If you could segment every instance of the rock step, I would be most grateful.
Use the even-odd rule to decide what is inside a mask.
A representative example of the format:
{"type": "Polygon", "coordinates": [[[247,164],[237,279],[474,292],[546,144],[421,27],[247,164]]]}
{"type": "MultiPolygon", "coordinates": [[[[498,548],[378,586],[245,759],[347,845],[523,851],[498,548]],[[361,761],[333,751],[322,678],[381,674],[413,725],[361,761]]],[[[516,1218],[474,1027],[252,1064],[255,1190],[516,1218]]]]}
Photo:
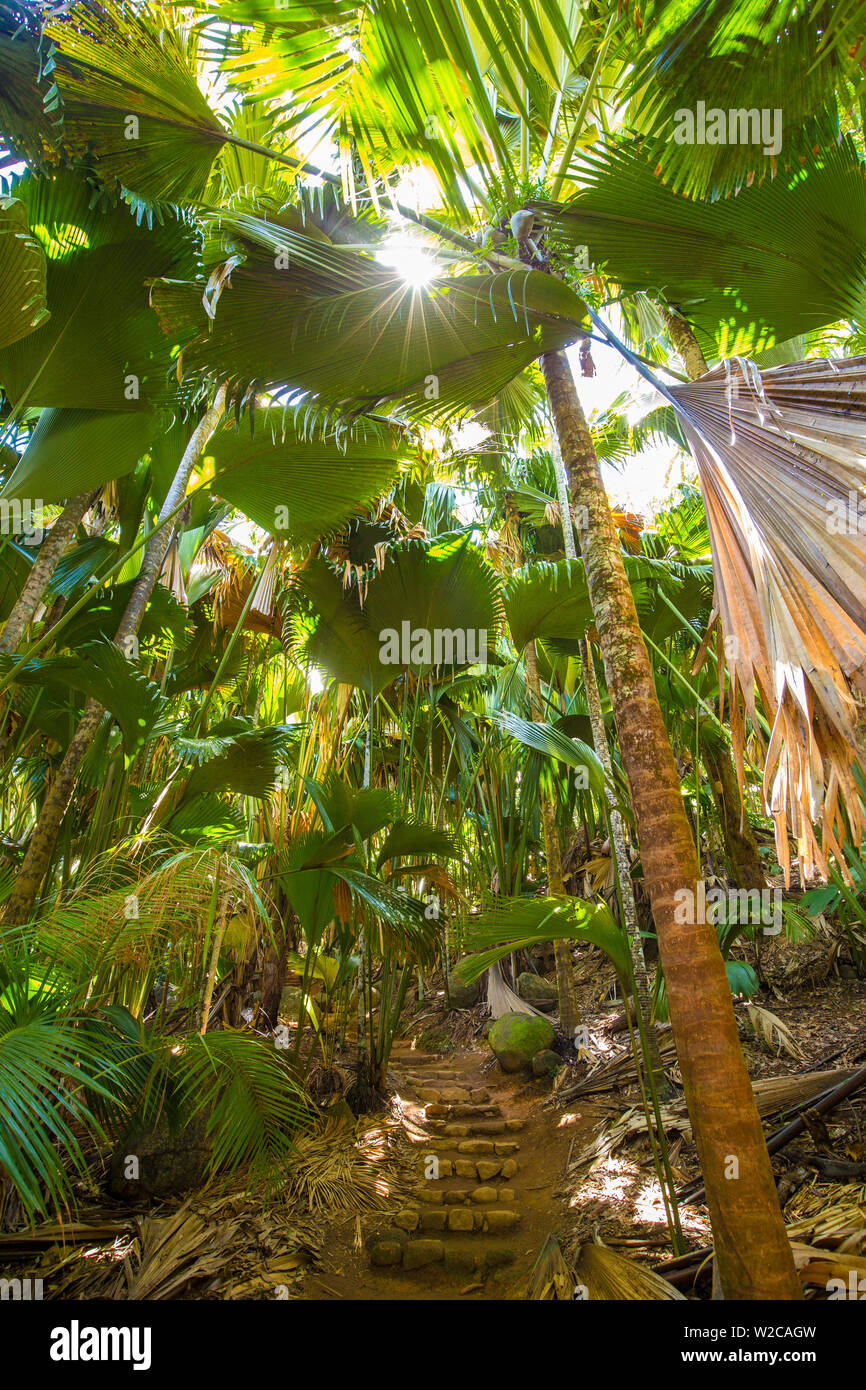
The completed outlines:
{"type": "Polygon", "coordinates": [[[458,1121],[468,1120],[502,1118],[501,1107],[497,1104],[449,1104],[429,1102],[425,1104],[425,1117],[429,1119],[446,1119],[458,1121]]]}
{"type": "Polygon", "coordinates": [[[466,1155],[508,1157],[513,1155],[521,1148],[517,1141],[480,1138],[469,1138],[457,1139],[447,1136],[432,1136],[426,1135],[417,1139],[407,1135],[408,1142],[412,1147],[420,1150],[422,1154],[431,1154],[440,1158],[466,1155]]]}
{"type": "MultiPolygon", "coordinates": [[[[437,1062],[441,1064],[443,1059],[440,1054],[427,1054],[410,1050],[401,1055],[406,1058],[404,1065],[421,1066],[427,1066],[437,1062]]],[[[399,1065],[399,1061],[401,1054],[397,1053],[395,1057],[395,1065],[399,1065]]]]}
{"type": "MultiPolygon", "coordinates": [[[[443,1099],[440,1093],[445,1091],[454,1093],[454,1099],[467,1101],[480,1094],[483,1088],[479,1087],[469,1087],[461,1083],[454,1077],[438,1075],[402,1076],[398,1073],[393,1073],[397,1083],[414,1089],[427,1091],[431,1093],[435,1091],[439,1100],[443,1099]]],[[[485,1090],[483,1099],[490,1099],[485,1090]]]]}
{"type": "Polygon", "coordinates": [[[439,1277],[491,1272],[513,1263],[516,1257],[515,1251],[507,1245],[492,1241],[481,1248],[475,1239],[454,1234],[447,1239],[428,1238],[406,1239],[405,1234],[387,1232],[370,1243],[369,1250],[371,1264],[381,1268],[392,1268],[395,1273],[405,1273],[423,1269],[425,1275],[432,1273],[439,1277]]]}
{"type": "Polygon", "coordinates": [[[507,1210],[516,1215],[502,1225],[514,1225],[520,1218],[520,1210],[514,1203],[515,1189],[487,1185],[473,1188],[461,1192],[453,1191],[445,1193],[445,1202],[437,1207],[406,1208],[394,1215],[392,1226],[409,1234],[427,1230],[479,1230],[483,1228],[484,1214],[495,1207],[497,1211],[507,1210]]]}
{"type": "Polygon", "coordinates": [[[454,1107],[467,1105],[488,1107],[493,1106],[498,1107],[499,1103],[491,1098],[488,1091],[481,1088],[471,1090],[467,1089],[443,1086],[433,1087],[429,1085],[419,1085],[417,1089],[420,1097],[426,1104],[454,1107]]]}
{"type": "Polygon", "coordinates": [[[434,1166],[424,1159],[418,1163],[418,1175],[422,1180],[417,1190],[421,1200],[441,1203],[444,1199],[445,1188],[435,1185],[451,1179],[487,1183],[496,1178],[508,1183],[517,1175],[519,1168],[517,1160],[512,1157],[505,1158],[487,1157],[476,1159],[469,1157],[442,1160],[434,1166]]]}
{"type": "Polygon", "coordinates": [[[500,1119],[492,1120],[476,1120],[470,1123],[461,1124],[441,1121],[429,1121],[429,1127],[433,1133],[464,1139],[475,1136],[490,1136],[518,1132],[523,1128],[523,1121],[517,1121],[500,1119]]]}

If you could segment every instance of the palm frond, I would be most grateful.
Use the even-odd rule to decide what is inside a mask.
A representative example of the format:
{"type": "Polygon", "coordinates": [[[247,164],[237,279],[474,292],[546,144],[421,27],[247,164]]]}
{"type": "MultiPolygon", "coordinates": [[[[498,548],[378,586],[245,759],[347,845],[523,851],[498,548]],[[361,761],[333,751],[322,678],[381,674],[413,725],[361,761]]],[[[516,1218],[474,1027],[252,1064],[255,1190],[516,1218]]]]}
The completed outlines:
{"type": "Polygon", "coordinates": [[[742,784],[745,735],[742,714],[744,708],[758,730],[755,686],[772,725],[764,774],[764,800],[775,824],[777,852],[787,880],[790,872],[789,822],[796,838],[802,875],[827,871],[827,856],[832,853],[847,873],[839,842],[843,802],[855,844],[865,828],[853,767],[864,755],[864,703],[866,699],[866,617],[862,581],[866,563],[866,528],[861,523],[866,498],[866,458],[861,441],[866,407],[866,358],[805,361],[764,371],[740,360],[720,366],[697,382],[671,390],[699,472],[711,541],[719,612],[731,685],[732,730],[738,774],[742,784]],[[821,845],[814,836],[813,823],[822,822],[821,845]]]}

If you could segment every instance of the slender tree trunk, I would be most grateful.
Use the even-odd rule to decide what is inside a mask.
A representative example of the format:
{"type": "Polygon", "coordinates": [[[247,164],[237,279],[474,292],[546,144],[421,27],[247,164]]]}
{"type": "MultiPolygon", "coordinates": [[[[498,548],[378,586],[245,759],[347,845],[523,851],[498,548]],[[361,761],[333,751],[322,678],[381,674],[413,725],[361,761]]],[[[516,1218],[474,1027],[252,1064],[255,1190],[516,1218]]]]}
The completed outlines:
{"type": "MultiPolygon", "coordinates": [[[[554,941],[560,1026],[571,1041],[581,1020],[575,990],[570,944],[566,939],[560,938],[554,941]]],[[[548,874],[548,891],[552,896],[565,897],[561,851],[553,804],[547,796],[540,794],[540,800],[543,834],[548,874]]],[[[526,646],[524,654],[532,717],[535,722],[544,722],[541,685],[535,641],[531,640],[526,646]]]]}
{"type": "Polygon", "coordinates": [[[82,518],[96,496],[95,491],[76,495],[68,500],[61,514],[54,523],[43,542],[25,583],[0,636],[0,655],[16,652],[22,637],[33,618],[56,568],[57,564],[69,545],[82,518]]]}
{"type": "Polygon", "coordinates": [[[598,462],[565,353],[552,351],[541,358],[569,487],[620,745],[635,811],[645,880],[654,913],[674,1035],[690,1119],[704,1177],[722,1288],[727,1299],[799,1299],[802,1295],[779,1206],[771,1165],[738,1037],[729,986],[712,924],[678,921],[682,914],[676,895],[687,889],[696,903],[701,868],[682,802],[680,786],[598,462]]]}
{"type": "MultiPolygon", "coordinates": [[[[6,905],[5,920],[12,924],[24,922],[31,916],[36,898],[53,858],[60,829],[73,794],[79,766],[94,738],[105,711],[96,700],[89,699],[57,774],[46,795],[23,862],[6,905]]],[[[152,536],[145,549],[142,565],[114,640],[118,646],[137,633],[167,550],[174,527],[166,525],[152,536]]],[[[161,521],[182,502],[193,469],[223,414],[226,391],[223,385],[217,391],[212,403],[192,434],[160,513],[161,521]]]]}
{"type": "Polygon", "coordinates": [[[270,1028],[275,1029],[278,1022],[278,1013],[285,981],[289,941],[284,918],[275,922],[273,928],[275,941],[268,940],[265,948],[261,976],[261,1013],[270,1028]]]}
{"type": "Polygon", "coordinates": [[[662,317],[675,350],[691,380],[696,380],[707,372],[708,366],[694,333],[688,322],[677,313],[663,304],[660,308],[662,317]]]}
{"type": "Polygon", "coordinates": [[[736,773],[727,743],[720,741],[718,746],[701,745],[702,756],[711,782],[714,797],[719,813],[726,852],[734,880],[740,888],[764,890],[767,886],[767,876],[749,820],[745,813],[736,773]]]}
{"type": "MultiPolygon", "coordinates": [[[[628,938],[633,972],[636,1003],[642,1014],[647,1045],[649,1067],[655,1082],[657,1095],[664,1100],[670,1096],[672,1088],[666,1077],[661,1057],[657,1030],[651,1020],[650,985],[638,920],[622,817],[614,804],[612,793],[607,812],[622,910],[623,925],[628,938]]],[[[579,644],[579,658],[582,668],[584,689],[593,737],[594,748],[604,768],[606,780],[612,791],[614,786],[613,767],[606,735],[596,674],[589,640],[583,637],[579,644]]],[[[560,509],[565,554],[568,559],[577,559],[574,537],[567,478],[555,429],[551,437],[551,450],[560,509]]]]}

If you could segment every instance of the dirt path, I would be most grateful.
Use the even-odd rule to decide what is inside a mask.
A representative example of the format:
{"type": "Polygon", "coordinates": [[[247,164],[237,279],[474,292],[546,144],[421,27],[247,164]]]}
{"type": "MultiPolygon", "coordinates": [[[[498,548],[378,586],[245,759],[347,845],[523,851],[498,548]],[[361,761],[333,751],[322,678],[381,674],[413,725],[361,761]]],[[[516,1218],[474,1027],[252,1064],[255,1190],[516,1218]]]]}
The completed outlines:
{"type": "Polygon", "coordinates": [[[407,1041],[396,1045],[388,1074],[401,1103],[410,1164],[416,1172],[415,1196],[393,1220],[364,1221],[365,1249],[357,1250],[355,1221],[336,1223],[327,1240],[322,1260],[307,1282],[304,1298],[377,1300],[522,1299],[529,1273],[547,1237],[563,1230],[567,1204],[557,1195],[572,1139],[590,1128],[589,1121],[570,1126],[559,1111],[541,1109],[548,1086],[503,1074],[488,1050],[467,1050],[444,1058],[415,1051],[407,1041]]]}

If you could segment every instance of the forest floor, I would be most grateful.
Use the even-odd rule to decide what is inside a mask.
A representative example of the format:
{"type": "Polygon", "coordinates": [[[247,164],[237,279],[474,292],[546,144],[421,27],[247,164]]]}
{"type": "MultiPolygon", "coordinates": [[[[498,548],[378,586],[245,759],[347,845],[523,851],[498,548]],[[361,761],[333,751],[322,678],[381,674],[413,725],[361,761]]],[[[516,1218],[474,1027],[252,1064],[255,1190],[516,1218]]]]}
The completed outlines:
{"type": "MultiPolygon", "coordinates": [[[[659,1268],[674,1255],[643,1119],[627,1034],[616,1027],[623,1003],[613,995],[611,971],[596,951],[578,946],[574,966],[582,1018],[589,1031],[590,1056],[565,1062],[552,1081],[504,1074],[484,1038],[485,1008],[448,1010],[441,981],[431,980],[423,1003],[410,1005],[392,1055],[387,1096],[379,1109],[356,1120],[340,1095],[328,1109],[326,1127],[299,1141],[299,1166],[275,1197],[249,1186],[243,1174],[155,1200],[121,1201],[106,1192],[107,1153],[93,1153],[91,1183],[81,1190],[77,1219],[27,1232],[17,1220],[0,1232],[1,1271],[45,1277],[45,1298],[383,1300],[522,1299],[548,1237],[555,1237],[569,1270],[578,1263],[581,1246],[596,1240],[647,1268],[659,1268]]],[[[799,944],[771,941],[759,962],[765,987],[752,1003],[735,1005],[743,1048],[768,1136],[823,1086],[866,1061],[866,986],[823,941],[799,944]]],[[[861,1091],[772,1159],[792,1240],[835,1252],[866,1252],[866,1092],[861,1091]],[[819,1165],[829,1156],[859,1171],[831,1178],[819,1165]]],[[[672,1169],[679,1190],[700,1177],[668,1029],[660,1033],[673,1094],[664,1112],[672,1169]]],[[[710,1231],[706,1210],[699,1196],[679,1204],[685,1246],[693,1262],[673,1278],[686,1297],[708,1297],[710,1231]]],[[[351,1080],[354,1052],[350,1044],[335,1060],[345,1083],[351,1080]]]]}
{"type": "MultiPolygon", "coordinates": [[[[523,1297],[530,1271],[547,1238],[562,1228],[568,1207],[563,1181],[570,1148],[576,1136],[589,1137],[590,1123],[541,1109],[541,1102],[551,1085],[503,1074],[487,1047],[464,1047],[442,1057],[415,1049],[407,1039],[394,1049],[389,1076],[396,1088],[392,1103],[401,1131],[399,1149],[407,1178],[415,1177],[413,1196],[394,1219],[384,1216],[363,1222],[364,1242],[358,1242],[356,1222],[350,1216],[331,1225],[315,1270],[308,1271],[303,1297],[308,1299],[337,1298],[377,1300],[476,1298],[503,1299],[523,1297]],[[491,1120],[479,1117],[477,1125],[453,1123],[454,1138],[429,1127],[426,1095],[447,1096],[450,1091],[487,1100],[464,1108],[498,1112],[491,1120]],[[417,1229],[414,1248],[421,1242],[440,1258],[417,1268],[372,1265],[369,1248],[378,1235],[387,1244],[389,1233],[402,1242],[417,1229]],[[422,1169],[432,1154],[447,1176],[425,1180],[422,1169]],[[512,1224],[502,1234],[486,1228],[490,1214],[512,1224]],[[504,1177],[492,1171],[504,1163],[512,1164],[504,1177]]],[[[432,1102],[432,1110],[452,1108],[432,1102]]]]}
{"type": "MultiPolygon", "coordinates": [[[[512,1262],[498,1267],[486,1264],[490,1235],[476,1231],[462,1242],[479,1257],[462,1269],[448,1229],[441,1234],[445,1258],[408,1272],[402,1264],[381,1268],[371,1265],[370,1246],[376,1238],[402,1237],[392,1215],[333,1220],[327,1230],[319,1258],[302,1278],[303,1299],[524,1299],[530,1273],[549,1235],[556,1237],[568,1264],[574,1262],[583,1243],[595,1239],[651,1269],[674,1256],[649,1144],[640,1127],[640,1098],[630,1060],[628,1034],[615,1028],[623,1003],[612,996],[610,972],[594,951],[575,951],[575,967],[582,1017],[589,1029],[593,1060],[564,1065],[554,1083],[504,1075],[483,1040],[484,1010],[448,1011],[441,988],[415,1009],[394,1052],[389,1079],[392,1123],[400,1137],[396,1147],[408,1182],[412,1180],[419,1144],[424,1152],[424,1086],[407,1084],[407,1076],[430,1077],[429,1089],[444,1084],[487,1091],[504,1116],[522,1119],[513,1198],[521,1219],[507,1243],[512,1262]],[[609,1066],[609,1082],[587,1083],[588,1073],[599,1064],[609,1066]]],[[[765,986],[749,1008],[741,1001],[736,1009],[742,1044],[768,1134],[785,1122],[811,1072],[843,1072],[866,1058],[866,982],[839,973],[835,957],[820,944],[765,943],[759,967],[765,986]],[[780,1105],[772,1109],[775,1083],[781,1084],[780,1105]]],[[[785,1189],[785,1216],[798,1240],[820,1238],[827,1213],[851,1213],[860,1228],[866,1223],[866,1173],[855,1180],[832,1181],[808,1166],[813,1151],[866,1162],[866,1102],[862,1093],[838,1107],[822,1135],[807,1133],[774,1159],[774,1168],[785,1189]]],[[[682,1101],[675,1056],[668,1056],[667,1072],[673,1088],[668,1135],[674,1176],[680,1189],[701,1177],[682,1101]]],[[[685,1250],[706,1251],[712,1242],[706,1208],[700,1197],[679,1207],[685,1250]]],[[[679,1283],[688,1296],[708,1297],[708,1265],[695,1280],[696,1263],[689,1280],[679,1283]]],[[[411,1241],[426,1234],[409,1231],[411,1241]]]]}

